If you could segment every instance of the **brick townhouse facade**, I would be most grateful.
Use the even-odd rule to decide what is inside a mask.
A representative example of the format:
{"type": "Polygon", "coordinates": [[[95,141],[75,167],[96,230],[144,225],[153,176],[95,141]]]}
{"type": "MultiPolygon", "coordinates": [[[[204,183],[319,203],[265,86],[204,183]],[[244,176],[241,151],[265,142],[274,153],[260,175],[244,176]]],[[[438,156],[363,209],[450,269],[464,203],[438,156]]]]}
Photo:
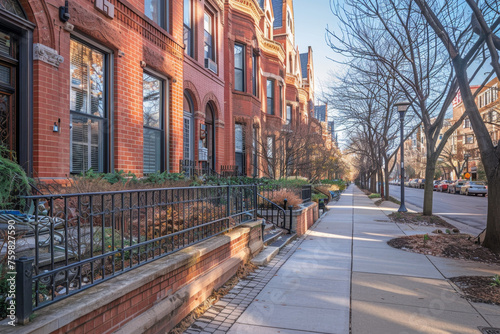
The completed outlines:
{"type": "Polygon", "coordinates": [[[289,122],[307,122],[313,110],[314,92],[312,50],[300,55],[295,43],[292,0],[5,0],[0,5],[0,141],[30,174],[43,180],[62,179],[91,169],[96,172],[129,171],[141,175],[157,171],[180,172],[186,165],[203,166],[220,173],[221,166],[238,166],[239,172],[246,175],[262,175],[257,167],[264,163],[257,158],[255,141],[261,140],[263,124],[283,125],[289,122]]]}
{"type": "MultiPolygon", "coordinates": [[[[500,134],[500,83],[498,78],[494,78],[487,83],[479,92],[475,98],[477,106],[492,140],[494,145],[498,145],[500,134]]],[[[452,148],[459,163],[465,163],[464,173],[469,172],[473,180],[478,179],[478,167],[480,167],[480,162],[481,158],[476,138],[471,125],[470,120],[466,117],[460,127],[455,131],[452,148]],[[464,162],[467,157],[467,163],[464,162]]],[[[453,120],[456,121],[463,115],[465,109],[459,92],[453,102],[453,120]]],[[[474,92],[481,86],[471,86],[472,91],[474,92]]]]}
{"type": "Polygon", "coordinates": [[[251,1],[235,0],[226,1],[226,21],[225,56],[227,61],[225,97],[227,111],[226,126],[230,130],[226,148],[228,162],[236,165],[240,174],[251,176],[271,176],[266,165],[276,152],[276,139],[285,124],[307,122],[312,111],[314,96],[312,51],[310,47],[303,62],[295,43],[293,13],[293,0],[267,0],[251,1]],[[264,150],[268,152],[258,152],[264,150]]]}

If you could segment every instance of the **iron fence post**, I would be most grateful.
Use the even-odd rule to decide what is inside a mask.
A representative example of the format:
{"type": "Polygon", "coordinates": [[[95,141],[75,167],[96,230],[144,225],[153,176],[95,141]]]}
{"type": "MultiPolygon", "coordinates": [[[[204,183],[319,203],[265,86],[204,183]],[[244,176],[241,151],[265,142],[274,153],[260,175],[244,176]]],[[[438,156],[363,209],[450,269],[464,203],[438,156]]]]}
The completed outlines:
{"type": "Polygon", "coordinates": [[[289,232],[292,233],[293,219],[293,205],[290,205],[289,208],[289,213],[290,217],[289,222],[289,232]]]}
{"type": "Polygon", "coordinates": [[[30,315],[32,314],[32,276],[33,258],[28,258],[24,256],[16,260],[16,291],[15,295],[16,307],[16,312],[17,322],[23,325],[28,323],[30,315]]]}
{"type": "Polygon", "coordinates": [[[287,200],[285,197],[284,201],[284,205],[283,209],[286,210],[287,208],[287,200]]]}
{"type": "Polygon", "coordinates": [[[228,185],[227,188],[227,216],[228,218],[231,214],[229,213],[231,212],[230,205],[230,187],[232,186],[228,185]]]}
{"type": "Polygon", "coordinates": [[[254,206],[254,210],[253,214],[254,216],[254,220],[258,219],[257,218],[257,194],[258,188],[256,184],[254,184],[253,187],[253,194],[254,206]]]}

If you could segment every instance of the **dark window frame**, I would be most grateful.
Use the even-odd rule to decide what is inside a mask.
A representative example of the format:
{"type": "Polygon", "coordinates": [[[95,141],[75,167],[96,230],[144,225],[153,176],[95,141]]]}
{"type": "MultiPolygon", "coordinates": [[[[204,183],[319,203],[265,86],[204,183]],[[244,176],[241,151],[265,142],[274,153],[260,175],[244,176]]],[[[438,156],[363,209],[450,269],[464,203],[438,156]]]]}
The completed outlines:
{"type": "Polygon", "coordinates": [[[280,81],[277,86],[278,86],[279,94],[279,109],[278,107],[279,113],[279,117],[282,117],[283,115],[283,91],[284,87],[282,83],[280,81]]]}
{"type": "Polygon", "coordinates": [[[194,57],[194,45],[193,22],[193,0],[184,0],[183,19],[183,39],[185,46],[185,54],[191,57],[194,57]],[[189,8],[189,12],[185,11],[187,6],[189,8]],[[188,18],[190,22],[186,22],[186,18],[188,18]]]}
{"type": "Polygon", "coordinates": [[[257,55],[253,54],[252,57],[252,94],[257,97],[258,97],[258,70],[257,66],[258,60],[257,55]]]}
{"type": "Polygon", "coordinates": [[[215,17],[215,12],[206,7],[205,6],[204,13],[204,59],[210,59],[216,63],[216,36],[215,17]],[[212,31],[209,33],[205,28],[205,18],[206,16],[210,17],[210,27],[212,31]],[[208,36],[210,36],[210,44],[207,43],[208,36]],[[208,55],[207,52],[207,46],[208,48],[208,55]]]}
{"type": "Polygon", "coordinates": [[[154,22],[160,27],[169,33],[171,33],[171,20],[170,16],[171,12],[171,1],[169,0],[144,0],[144,13],[146,17],[147,17],[154,22]],[[154,2],[154,1],[159,3],[161,7],[159,11],[159,16],[161,17],[154,18],[149,16],[146,11],[146,1],[154,2]]]}
{"type": "Polygon", "coordinates": [[[266,89],[266,106],[267,108],[266,113],[270,115],[274,115],[275,113],[274,99],[275,91],[274,93],[275,87],[275,80],[273,79],[268,78],[267,80],[266,89]],[[268,89],[272,88],[271,89],[271,90],[268,89]]]}
{"type": "MultiPolygon", "coordinates": [[[[113,152],[112,147],[113,143],[111,134],[113,126],[112,100],[113,96],[112,86],[113,76],[113,52],[90,39],[80,34],[72,34],[70,39],[102,54],[104,63],[104,68],[103,109],[104,107],[103,116],[96,116],[90,113],[86,113],[74,110],[71,110],[71,105],[69,106],[71,126],[70,127],[70,174],[78,174],[83,171],[74,171],[72,164],[73,148],[72,149],[73,135],[72,116],[86,117],[93,121],[102,121],[102,128],[99,133],[101,144],[102,153],[100,155],[101,162],[97,162],[102,165],[102,169],[94,172],[108,172],[112,171],[114,166],[113,161],[113,152]]],[[[71,89],[71,77],[70,79],[70,91],[71,89]]]]}
{"type": "MultiPolygon", "coordinates": [[[[144,146],[144,136],[145,130],[154,131],[160,134],[160,154],[158,158],[160,162],[160,168],[159,172],[165,171],[165,166],[166,154],[165,150],[166,144],[165,145],[166,131],[167,126],[166,121],[167,117],[168,119],[167,113],[168,83],[168,79],[165,78],[146,68],[143,72],[143,80],[145,74],[156,79],[160,81],[160,98],[159,123],[159,127],[148,126],[143,124],[143,148],[144,146]]],[[[143,174],[148,174],[153,173],[159,171],[152,171],[146,172],[144,164],[144,151],[143,154],[143,174]]],[[[143,89],[143,98],[144,96],[144,87],[143,89]]]]}
{"type": "Polygon", "coordinates": [[[245,80],[246,76],[245,75],[246,61],[245,57],[246,53],[246,49],[244,44],[240,43],[235,43],[234,46],[234,88],[236,91],[245,92],[246,90],[245,80]],[[237,47],[241,48],[241,68],[236,67],[236,51],[237,47]],[[241,74],[241,81],[237,83],[237,79],[236,73],[238,72],[242,73],[241,74]]]}
{"type": "Polygon", "coordinates": [[[470,122],[470,120],[467,116],[464,120],[464,123],[463,128],[469,128],[471,127],[470,122]]]}
{"type": "Polygon", "coordinates": [[[246,146],[245,139],[246,141],[245,134],[245,124],[241,123],[235,123],[235,146],[234,144],[235,150],[235,158],[237,166],[238,164],[238,155],[240,155],[241,159],[241,170],[239,169],[237,171],[243,175],[246,175],[246,146]],[[237,140],[236,131],[237,127],[241,127],[241,152],[238,152],[236,149],[237,140]]]}
{"type": "Polygon", "coordinates": [[[287,104],[286,107],[286,113],[285,118],[286,124],[291,124],[292,122],[292,105],[287,104]]]}

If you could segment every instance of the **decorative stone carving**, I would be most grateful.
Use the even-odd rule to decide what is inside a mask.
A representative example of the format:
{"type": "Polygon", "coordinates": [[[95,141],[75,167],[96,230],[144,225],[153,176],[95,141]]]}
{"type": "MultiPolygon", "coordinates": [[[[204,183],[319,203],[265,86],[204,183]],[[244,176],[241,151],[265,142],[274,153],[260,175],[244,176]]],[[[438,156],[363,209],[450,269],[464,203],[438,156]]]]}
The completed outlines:
{"type": "Polygon", "coordinates": [[[36,60],[40,60],[56,67],[59,67],[59,64],[63,62],[64,60],[63,56],[58,55],[57,51],[49,47],[39,43],[34,43],[33,46],[33,59],[36,60]]]}

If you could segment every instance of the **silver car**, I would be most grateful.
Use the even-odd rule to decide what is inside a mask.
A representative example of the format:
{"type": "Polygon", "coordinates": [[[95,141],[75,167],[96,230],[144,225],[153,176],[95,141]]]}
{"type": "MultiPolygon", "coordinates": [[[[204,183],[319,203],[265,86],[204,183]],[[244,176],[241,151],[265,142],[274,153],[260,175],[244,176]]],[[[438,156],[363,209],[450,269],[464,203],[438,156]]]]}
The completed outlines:
{"type": "Polygon", "coordinates": [[[448,190],[449,193],[455,193],[453,194],[461,193],[460,191],[462,186],[465,184],[466,180],[458,180],[453,183],[449,185],[448,190]]]}
{"type": "Polygon", "coordinates": [[[477,196],[478,195],[486,196],[487,192],[487,188],[485,183],[480,181],[468,181],[461,187],[460,192],[460,194],[464,194],[468,196],[473,194],[477,196]]]}

